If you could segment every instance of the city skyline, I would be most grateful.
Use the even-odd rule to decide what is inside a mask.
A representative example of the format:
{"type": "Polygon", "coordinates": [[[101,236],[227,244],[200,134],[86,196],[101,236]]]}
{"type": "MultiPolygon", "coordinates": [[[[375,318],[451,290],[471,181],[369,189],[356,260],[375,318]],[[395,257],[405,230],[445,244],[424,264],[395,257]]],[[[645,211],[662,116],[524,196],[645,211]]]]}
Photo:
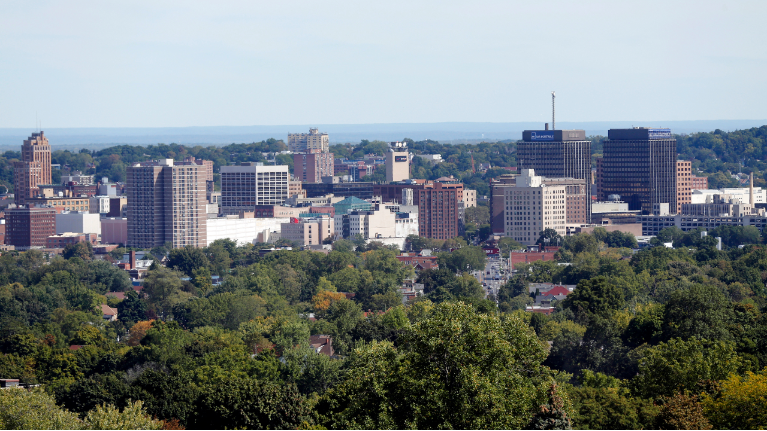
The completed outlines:
{"type": "Polygon", "coordinates": [[[676,120],[767,118],[763,102],[767,89],[762,83],[767,35],[759,24],[767,9],[764,2],[646,2],[637,7],[608,2],[524,4],[486,1],[469,5],[458,3],[388,3],[384,5],[342,5],[334,2],[285,4],[207,3],[121,5],[87,2],[68,4],[4,4],[0,16],[0,53],[4,78],[0,86],[0,127],[28,127],[42,119],[42,127],[131,127],[304,124],[344,124],[475,121],[539,121],[550,118],[550,91],[557,91],[557,119],[575,122],[661,118],[676,120]]]}

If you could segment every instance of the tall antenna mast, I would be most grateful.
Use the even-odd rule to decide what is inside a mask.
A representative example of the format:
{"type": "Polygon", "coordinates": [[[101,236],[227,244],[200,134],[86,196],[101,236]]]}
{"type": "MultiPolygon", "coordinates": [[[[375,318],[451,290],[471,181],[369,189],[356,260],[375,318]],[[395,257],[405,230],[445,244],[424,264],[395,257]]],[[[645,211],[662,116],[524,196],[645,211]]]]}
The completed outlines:
{"type": "Polygon", "coordinates": [[[552,130],[555,130],[555,92],[553,91],[551,92],[552,98],[552,130]]]}

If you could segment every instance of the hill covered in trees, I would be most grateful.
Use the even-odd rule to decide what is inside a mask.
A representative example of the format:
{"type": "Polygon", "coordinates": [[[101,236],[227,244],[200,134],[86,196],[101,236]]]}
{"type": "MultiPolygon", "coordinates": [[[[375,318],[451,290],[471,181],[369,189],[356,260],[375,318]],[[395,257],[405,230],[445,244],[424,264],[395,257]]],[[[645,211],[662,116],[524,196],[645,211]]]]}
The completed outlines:
{"type": "MultiPolygon", "coordinates": [[[[126,167],[135,162],[161,158],[173,158],[177,160],[190,156],[214,161],[214,172],[224,165],[246,161],[265,161],[264,153],[273,153],[286,150],[286,146],[282,140],[271,139],[255,143],[220,146],[187,146],[175,144],[163,144],[144,146],[122,145],[95,151],[83,150],[77,153],[57,149],[53,141],[53,163],[61,165],[65,172],[77,170],[100,177],[107,176],[112,181],[124,181],[126,167]]],[[[767,166],[767,125],[757,128],[727,132],[718,130],[708,133],[698,133],[690,135],[677,135],[679,158],[693,161],[693,169],[708,177],[712,187],[734,187],[737,183],[727,173],[754,172],[757,185],[767,187],[764,177],[767,166]]],[[[516,167],[516,141],[506,141],[451,145],[429,140],[415,141],[405,138],[411,151],[416,154],[441,154],[443,162],[434,165],[417,156],[413,161],[413,178],[432,179],[452,175],[483,196],[489,193],[488,183],[490,178],[495,178],[508,171],[499,167],[516,167]],[[486,172],[478,172],[481,163],[489,163],[492,168],[486,172]],[[472,156],[477,173],[472,172],[472,156]]],[[[362,140],[358,145],[345,144],[331,145],[331,151],[339,158],[360,159],[370,154],[383,156],[387,147],[386,142],[362,140]]],[[[13,174],[12,162],[20,158],[20,151],[8,151],[0,155],[0,183],[12,190],[13,174]]],[[[601,155],[604,136],[591,136],[593,159],[601,155]]],[[[385,171],[382,167],[366,180],[385,181],[385,171]]],[[[292,156],[277,155],[278,163],[292,166],[292,156]]],[[[54,181],[58,180],[63,171],[54,171],[54,181]]]]}
{"type": "MultiPolygon", "coordinates": [[[[423,271],[414,279],[425,286],[425,296],[405,305],[396,289],[413,274],[388,248],[338,241],[330,254],[306,251],[278,251],[260,257],[257,248],[219,241],[204,249],[153,250],[154,254],[168,253],[168,268],[155,264],[137,293],[123,272],[83,250],[48,260],[36,251],[0,255],[0,375],[42,387],[25,397],[14,391],[0,391],[0,425],[33,424],[37,429],[58,426],[87,428],[119,416],[145,427],[230,428],[532,428],[573,427],[594,429],[707,428],[750,429],[766,422],[763,409],[752,409],[767,392],[767,247],[758,244],[718,251],[709,243],[670,230],[663,235],[683,248],[654,247],[633,253],[602,233],[567,237],[556,262],[523,263],[496,298],[485,298],[480,284],[463,269],[483,266],[483,256],[469,245],[439,256],[440,269],[423,271]],[[577,288],[549,316],[522,311],[532,300],[526,285],[531,282],[577,283],[577,288]],[[308,344],[311,334],[330,335],[335,357],[319,354],[308,344]],[[41,405],[59,412],[45,419],[18,405],[41,405]],[[118,309],[118,321],[104,321],[99,305],[105,303],[118,309]],[[209,274],[225,274],[222,285],[211,286],[209,274]],[[105,295],[111,291],[124,292],[125,300],[105,295]]],[[[730,236],[763,242],[747,232],[732,232],[730,236]]]]}

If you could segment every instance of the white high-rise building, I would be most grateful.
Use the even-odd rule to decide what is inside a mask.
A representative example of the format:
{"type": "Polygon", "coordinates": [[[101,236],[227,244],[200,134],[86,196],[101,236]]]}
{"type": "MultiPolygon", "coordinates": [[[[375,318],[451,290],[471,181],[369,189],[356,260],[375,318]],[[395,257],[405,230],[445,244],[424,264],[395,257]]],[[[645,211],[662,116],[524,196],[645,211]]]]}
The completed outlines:
{"type": "Polygon", "coordinates": [[[265,206],[282,205],[288,197],[289,191],[289,180],[288,165],[271,165],[265,166],[260,163],[249,162],[234,166],[221,166],[221,212],[225,215],[236,215],[243,211],[254,211],[256,206],[265,206]]]}
{"type": "Polygon", "coordinates": [[[509,187],[505,189],[505,224],[504,235],[513,239],[525,245],[534,245],[537,241],[541,232],[548,228],[554,229],[560,235],[566,235],[567,210],[566,205],[566,186],[548,186],[543,184],[542,177],[536,176],[533,169],[523,169],[521,174],[517,179],[516,187],[509,187]]]}

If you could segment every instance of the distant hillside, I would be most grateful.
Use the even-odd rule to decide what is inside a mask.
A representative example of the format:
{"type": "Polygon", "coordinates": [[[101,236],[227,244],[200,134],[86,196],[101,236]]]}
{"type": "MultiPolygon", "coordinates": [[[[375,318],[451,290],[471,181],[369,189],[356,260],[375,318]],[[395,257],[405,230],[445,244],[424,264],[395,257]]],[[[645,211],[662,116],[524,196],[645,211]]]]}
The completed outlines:
{"type": "MultiPolygon", "coordinates": [[[[332,143],[356,143],[364,139],[390,141],[408,138],[418,141],[433,140],[445,143],[462,143],[484,141],[516,140],[521,138],[522,130],[542,128],[551,119],[543,118],[539,121],[495,123],[467,122],[368,124],[321,124],[258,126],[182,127],[148,128],[44,128],[53,148],[76,150],[81,148],[98,149],[108,145],[126,144],[131,145],[169,144],[174,143],[186,145],[225,145],[235,143],[259,142],[270,138],[286,140],[289,132],[307,132],[310,127],[316,127],[329,134],[332,143]]],[[[557,121],[557,127],[563,129],[585,129],[588,135],[606,135],[608,129],[637,126],[669,127],[674,133],[685,134],[721,129],[725,131],[750,128],[767,124],[767,120],[745,120],[677,121],[654,120],[643,121],[577,122],[557,121]]],[[[24,128],[7,129],[0,128],[0,151],[8,149],[16,150],[32,130],[24,128]]]]}

